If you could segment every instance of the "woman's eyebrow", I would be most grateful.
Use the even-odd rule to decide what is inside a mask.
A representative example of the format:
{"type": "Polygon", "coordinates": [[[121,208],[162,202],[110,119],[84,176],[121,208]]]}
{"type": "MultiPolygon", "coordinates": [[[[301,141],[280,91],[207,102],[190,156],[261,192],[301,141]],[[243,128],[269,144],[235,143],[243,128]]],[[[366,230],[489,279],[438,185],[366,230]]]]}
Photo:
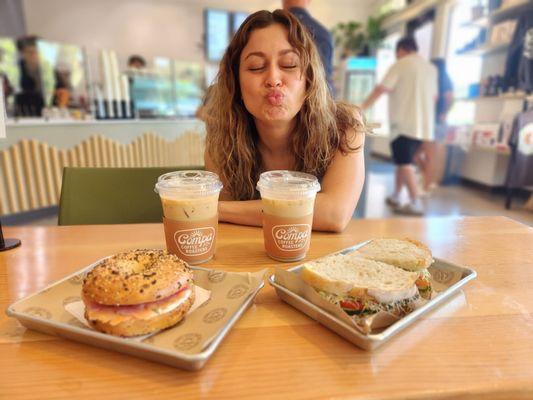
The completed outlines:
{"type": "Polygon", "coordinates": [[[265,53],[261,52],[257,51],[259,52],[252,52],[247,55],[246,56],[244,59],[245,60],[252,56],[256,56],[264,58],[266,58],[266,57],[265,53]]]}
{"type": "MultiPolygon", "coordinates": [[[[260,51],[255,51],[257,52],[252,52],[246,55],[247,56],[243,59],[245,60],[252,56],[256,56],[264,58],[266,58],[266,54],[265,53],[260,51]]],[[[282,56],[283,55],[291,53],[298,55],[298,53],[293,49],[285,49],[278,52],[278,55],[282,56]]]]}

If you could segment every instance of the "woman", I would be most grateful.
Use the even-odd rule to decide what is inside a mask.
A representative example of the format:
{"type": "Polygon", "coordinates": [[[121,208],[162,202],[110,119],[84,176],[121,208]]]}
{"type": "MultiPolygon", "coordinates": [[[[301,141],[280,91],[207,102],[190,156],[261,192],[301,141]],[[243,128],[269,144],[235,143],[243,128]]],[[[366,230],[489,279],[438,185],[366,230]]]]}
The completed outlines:
{"type": "Polygon", "coordinates": [[[346,227],[354,211],[364,183],[364,158],[363,154],[364,128],[358,112],[354,107],[334,102],[330,95],[317,51],[310,37],[298,20],[288,12],[277,10],[272,13],[267,11],[256,12],[245,20],[232,40],[221,62],[216,84],[212,88],[205,109],[207,134],[205,160],[206,169],[218,173],[224,185],[219,206],[219,220],[246,225],[262,226],[260,197],[255,187],[261,172],[281,169],[301,171],[318,176],[323,190],[317,195],[314,214],[313,230],[340,232],[346,227]]]}

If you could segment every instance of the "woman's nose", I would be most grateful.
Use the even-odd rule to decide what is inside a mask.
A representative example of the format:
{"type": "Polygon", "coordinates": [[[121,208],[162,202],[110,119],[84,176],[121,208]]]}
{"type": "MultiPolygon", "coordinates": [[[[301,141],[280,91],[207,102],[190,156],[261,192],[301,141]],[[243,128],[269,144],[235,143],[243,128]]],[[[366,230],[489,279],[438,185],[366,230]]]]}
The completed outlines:
{"type": "Polygon", "coordinates": [[[267,87],[277,87],[282,85],[281,74],[281,72],[279,68],[275,67],[270,67],[272,68],[269,68],[265,83],[267,87]]]}

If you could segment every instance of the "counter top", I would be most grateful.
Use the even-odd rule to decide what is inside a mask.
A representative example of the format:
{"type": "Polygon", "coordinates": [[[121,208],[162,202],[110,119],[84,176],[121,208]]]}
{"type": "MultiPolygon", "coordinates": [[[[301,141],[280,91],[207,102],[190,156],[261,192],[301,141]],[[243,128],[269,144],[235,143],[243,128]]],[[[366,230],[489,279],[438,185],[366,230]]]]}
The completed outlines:
{"type": "Polygon", "coordinates": [[[159,124],[194,123],[202,123],[201,121],[195,118],[188,118],[150,119],[110,119],[98,120],[94,119],[90,120],[73,120],[55,119],[33,118],[24,118],[20,119],[8,119],[6,125],[8,128],[13,127],[30,127],[41,126],[45,127],[52,126],[63,126],[68,125],[73,126],[79,126],[96,125],[98,126],[107,125],[136,124],[153,125],[159,124]]]}

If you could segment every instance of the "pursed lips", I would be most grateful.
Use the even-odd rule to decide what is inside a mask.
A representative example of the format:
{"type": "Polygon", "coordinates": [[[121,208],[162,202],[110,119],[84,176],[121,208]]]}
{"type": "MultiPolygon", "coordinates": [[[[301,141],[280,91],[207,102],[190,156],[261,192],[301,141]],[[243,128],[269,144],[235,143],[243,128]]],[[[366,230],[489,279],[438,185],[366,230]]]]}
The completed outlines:
{"type": "Polygon", "coordinates": [[[266,96],[265,96],[267,100],[271,105],[278,106],[282,104],[285,96],[282,91],[276,90],[272,90],[274,91],[269,91],[266,96]]]}

